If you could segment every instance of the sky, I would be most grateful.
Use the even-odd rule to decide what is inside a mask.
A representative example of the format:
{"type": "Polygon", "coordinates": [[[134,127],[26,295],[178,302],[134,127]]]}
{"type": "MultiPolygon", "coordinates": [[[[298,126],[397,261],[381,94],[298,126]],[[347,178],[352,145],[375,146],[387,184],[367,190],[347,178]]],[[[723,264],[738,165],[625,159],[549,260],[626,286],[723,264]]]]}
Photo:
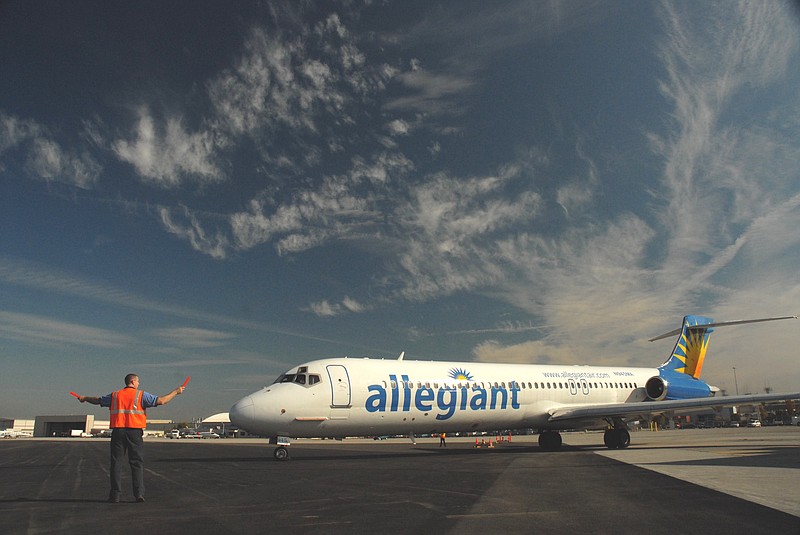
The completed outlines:
{"type": "MultiPolygon", "coordinates": [[[[97,396],[121,388],[125,373],[139,373],[143,389],[165,395],[191,375],[187,392],[150,416],[181,421],[226,411],[234,402],[301,362],[339,356],[478,362],[657,366],[668,357],[675,340],[646,341],[678,327],[684,314],[703,314],[722,321],[800,314],[800,9],[783,2],[405,1],[283,2],[13,1],[0,5],[0,417],[88,413],[107,418],[107,410],[75,402],[68,391],[97,396]]],[[[730,393],[800,390],[800,320],[716,329],[702,378],[730,393]]]]}

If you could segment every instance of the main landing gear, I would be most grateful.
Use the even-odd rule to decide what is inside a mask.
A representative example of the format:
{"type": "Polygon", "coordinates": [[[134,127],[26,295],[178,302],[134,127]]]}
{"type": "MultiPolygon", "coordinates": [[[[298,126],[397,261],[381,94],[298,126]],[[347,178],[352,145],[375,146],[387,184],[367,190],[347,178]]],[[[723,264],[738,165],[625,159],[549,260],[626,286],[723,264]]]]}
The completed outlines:
{"type": "Polygon", "coordinates": [[[562,439],[560,434],[558,431],[546,430],[540,432],[538,440],[539,446],[543,451],[560,451],[562,444],[562,439]]]}
{"type": "Polygon", "coordinates": [[[611,422],[613,428],[606,430],[604,434],[604,443],[607,448],[612,449],[622,449],[627,448],[630,444],[630,435],[626,425],[621,419],[615,419],[611,422]]]}
{"type": "Polygon", "coordinates": [[[627,448],[630,444],[630,435],[627,429],[607,429],[604,434],[604,443],[607,448],[612,449],[622,449],[627,448]]]}

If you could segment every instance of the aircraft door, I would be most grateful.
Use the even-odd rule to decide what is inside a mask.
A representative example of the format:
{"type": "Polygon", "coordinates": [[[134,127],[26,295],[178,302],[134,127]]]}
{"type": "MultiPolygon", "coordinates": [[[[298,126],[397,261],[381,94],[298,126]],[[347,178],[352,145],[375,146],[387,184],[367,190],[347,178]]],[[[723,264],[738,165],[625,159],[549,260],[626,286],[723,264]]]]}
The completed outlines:
{"type": "Polygon", "coordinates": [[[589,395],[589,386],[586,380],[581,378],[580,382],[582,393],[585,395],[589,395]]]}
{"type": "Polygon", "coordinates": [[[330,365],[326,367],[330,382],[332,394],[331,408],[347,408],[351,406],[351,392],[349,378],[346,368],[341,365],[330,365]]]}

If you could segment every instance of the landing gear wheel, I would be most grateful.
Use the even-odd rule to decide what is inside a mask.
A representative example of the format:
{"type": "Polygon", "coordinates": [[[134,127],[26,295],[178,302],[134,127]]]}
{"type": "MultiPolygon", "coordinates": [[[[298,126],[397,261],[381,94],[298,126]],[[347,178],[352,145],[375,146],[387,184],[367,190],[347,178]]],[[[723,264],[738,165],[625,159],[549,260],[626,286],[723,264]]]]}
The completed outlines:
{"type": "Polygon", "coordinates": [[[630,435],[627,429],[617,429],[618,441],[618,448],[622,449],[627,448],[630,444],[630,435]]]}
{"type": "Polygon", "coordinates": [[[285,461],[289,459],[289,454],[288,449],[284,446],[280,446],[274,450],[273,455],[276,460],[281,461],[285,461]]]}
{"type": "Polygon", "coordinates": [[[604,432],[604,443],[608,449],[622,449],[627,448],[630,444],[630,435],[627,429],[609,429],[604,432]]]}
{"type": "Polygon", "coordinates": [[[541,449],[545,451],[560,451],[562,444],[562,439],[559,432],[553,431],[545,431],[540,433],[538,441],[541,449]]]}

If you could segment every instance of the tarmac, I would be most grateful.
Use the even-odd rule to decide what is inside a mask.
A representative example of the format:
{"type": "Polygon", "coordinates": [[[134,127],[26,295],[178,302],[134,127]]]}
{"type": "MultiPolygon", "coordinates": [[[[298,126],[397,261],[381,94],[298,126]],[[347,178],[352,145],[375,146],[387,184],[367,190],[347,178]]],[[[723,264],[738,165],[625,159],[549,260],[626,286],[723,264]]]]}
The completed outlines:
{"type": "Polygon", "coordinates": [[[418,439],[416,446],[407,439],[326,441],[301,439],[290,446],[291,460],[282,463],[272,458],[273,447],[258,439],[184,440],[146,439],[146,503],[135,503],[130,490],[118,504],[107,504],[109,441],[105,439],[13,439],[0,441],[0,517],[3,534],[73,533],[79,531],[119,530],[123,533],[299,533],[609,533],[688,534],[739,533],[800,534],[800,427],[755,428],[632,432],[632,445],[626,450],[606,450],[602,445],[602,433],[565,433],[562,452],[541,452],[534,437],[517,436],[493,448],[474,449],[474,439],[447,437],[447,448],[439,448],[438,439],[418,439]]]}

